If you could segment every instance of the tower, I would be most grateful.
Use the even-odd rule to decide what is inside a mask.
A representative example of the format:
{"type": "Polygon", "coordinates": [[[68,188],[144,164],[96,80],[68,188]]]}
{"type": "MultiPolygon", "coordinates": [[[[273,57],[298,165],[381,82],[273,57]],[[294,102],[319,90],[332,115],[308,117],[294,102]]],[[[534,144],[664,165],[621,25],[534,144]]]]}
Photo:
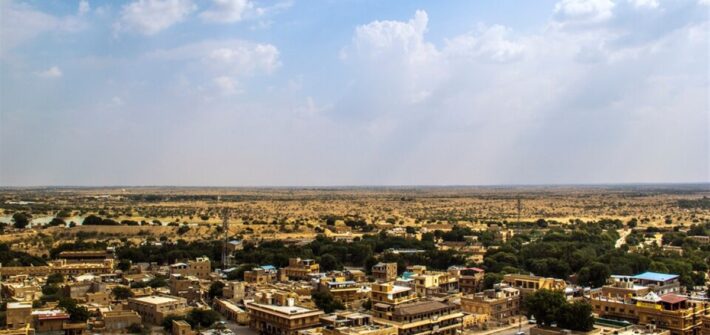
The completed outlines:
{"type": "Polygon", "coordinates": [[[517,223],[520,224],[522,207],[522,201],[520,196],[518,196],[517,201],[517,223]]]}
{"type": "Polygon", "coordinates": [[[221,213],[222,217],[223,240],[222,259],[222,269],[226,269],[229,264],[228,257],[228,250],[227,246],[229,241],[228,242],[229,232],[229,211],[227,207],[223,208],[221,213]]]}

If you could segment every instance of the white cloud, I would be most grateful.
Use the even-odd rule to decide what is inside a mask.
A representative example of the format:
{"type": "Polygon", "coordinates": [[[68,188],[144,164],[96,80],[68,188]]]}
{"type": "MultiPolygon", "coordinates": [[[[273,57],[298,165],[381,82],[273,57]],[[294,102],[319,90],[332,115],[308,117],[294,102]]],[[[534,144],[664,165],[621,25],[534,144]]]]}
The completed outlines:
{"type": "Polygon", "coordinates": [[[62,76],[63,74],[59,67],[55,66],[53,66],[47,70],[36,72],[36,75],[43,78],[58,78],[62,76]]]}
{"type": "Polygon", "coordinates": [[[257,43],[241,40],[211,40],[185,45],[176,48],[156,50],[147,55],[148,59],[183,61],[190,61],[199,64],[200,71],[207,71],[221,75],[238,76],[243,76],[263,73],[268,75],[280,67],[279,51],[274,45],[257,43]]]}
{"type": "Polygon", "coordinates": [[[71,33],[79,31],[85,28],[84,22],[72,16],[60,17],[54,16],[35,9],[31,6],[23,3],[18,3],[14,1],[0,1],[0,36],[1,45],[0,54],[4,55],[12,49],[45,33],[71,33]]]}
{"type": "Polygon", "coordinates": [[[138,0],[123,6],[120,16],[114,27],[115,31],[132,31],[139,32],[146,35],[154,35],[184,20],[191,13],[198,8],[191,0],[138,0]]]}
{"type": "Polygon", "coordinates": [[[208,22],[223,23],[231,23],[243,20],[246,13],[251,10],[254,10],[255,6],[250,0],[213,0],[213,3],[210,8],[200,13],[199,17],[208,22]]]}
{"type": "Polygon", "coordinates": [[[562,22],[581,23],[592,23],[602,21],[611,18],[615,4],[612,0],[562,0],[555,5],[555,11],[556,19],[562,22]]]}
{"type": "Polygon", "coordinates": [[[412,176],[413,180],[450,171],[452,177],[435,178],[437,183],[456,182],[470,177],[479,182],[504,182],[534,180],[549,182],[648,180],[653,181],[654,176],[686,176],[684,180],[697,179],[708,165],[700,160],[687,169],[677,169],[670,164],[653,164],[659,156],[682,160],[684,155],[707,155],[707,145],[699,143],[690,146],[690,138],[707,139],[707,94],[707,63],[702,60],[707,48],[707,16],[698,22],[692,6],[678,6],[684,10],[648,11],[652,4],[637,7],[632,3],[563,1],[557,4],[555,16],[545,30],[522,34],[503,26],[481,26],[475,31],[444,39],[444,45],[440,48],[426,38],[426,12],[406,21],[375,21],[355,28],[351,44],[344,48],[344,61],[352,71],[353,82],[332,113],[325,113],[337,120],[344,119],[379,145],[368,149],[372,156],[389,156],[390,170],[399,175],[412,176]],[[612,162],[617,169],[596,170],[590,167],[601,161],[612,162]],[[662,140],[642,135],[672,132],[662,140]],[[633,171],[648,171],[652,164],[655,172],[640,176],[633,171]],[[684,154],[672,150],[673,146],[684,147],[684,154]],[[567,161],[549,165],[563,155],[567,161]],[[458,162],[454,169],[446,162],[458,162]]]}
{"type": "Polygon", "coordinates": [[[220,76],[213,79],[213,82],[218,92],[222,95],[231,95],[241,93],[242,89],[239,87],[239,83],[234,79],[230,77],[226,76],[220,76]]]}
{"type": "Polygon", "coordinates": [[[79,3],[78,11],[78,15],[83,15],[87,13],[91,10],[91,7],[88,1],[86,0],[81,0],[79,3]]]}
{"type": "Polygon", "coordinates": [[[521,56],[524,50],[524,44],[511,40],[508,36],[512,34],[512,29],[499,25],[495,25],[490,27],[481,26],[478,32],[461,35],[446,41],[445,54],[455,57],[481,58],[501,62],[513,60],[521,56]]]}
{"type": "Polygon", "coordinates": [[[660,4],[658,0],[627,0],[630,2],[636,7],[639,8],[658,8],[660,4]]]}
{"type": "MultiPolygon", "coordinates": [[[[424,41],[424,35],[426,31],[428,20],[428,14],[424,11],[418,9],[412,19],[407,22],[393,21],[376,21],[363,25],[357,27],[353,39],[353,51],[359,55],[371,58],[380,58],[387,55],[408,55],[408,61],[415,62],[425,61],[430,58],[435,56],[436,50],[433,45],[424,41]]],[[[348,51],[346,51],[346,58],[348,51]]]]}

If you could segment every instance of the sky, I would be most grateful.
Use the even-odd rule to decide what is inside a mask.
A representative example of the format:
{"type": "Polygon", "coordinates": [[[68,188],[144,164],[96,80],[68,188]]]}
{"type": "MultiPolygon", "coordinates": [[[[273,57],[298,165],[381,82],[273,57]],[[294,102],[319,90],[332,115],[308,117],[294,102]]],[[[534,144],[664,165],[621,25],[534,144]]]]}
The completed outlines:
{"type": "Polygon", "coordinates": [[[110,186],[114,185],[249,186],[451,185],[649,183],[710,182],[710,0],[406,1],[352,0],[236,0],[32,1],[4,0],[0,2],[0,186],[110,186]]]}

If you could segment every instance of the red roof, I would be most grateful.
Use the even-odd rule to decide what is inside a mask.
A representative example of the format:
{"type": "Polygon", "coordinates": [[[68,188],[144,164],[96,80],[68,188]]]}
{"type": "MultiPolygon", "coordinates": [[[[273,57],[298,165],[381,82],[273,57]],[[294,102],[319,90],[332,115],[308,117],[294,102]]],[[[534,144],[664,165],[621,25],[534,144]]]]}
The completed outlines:
{"type": "Polygon", "coordinates": [[[687,300],[687,298],[679,296],[675,294],[666,294],[661,297],[661,301],[666,303],[673,304],[679,303],[687,300]]]}
{"type": "Polygon", "coordinates": [[[60,319],[58,320],[65,319],[69,319],[70,317],[68,314],[64,313],[54,313],[52,314],[42,314],[38,315],[38,319],[41,320],[55,320],[60,319]]]}

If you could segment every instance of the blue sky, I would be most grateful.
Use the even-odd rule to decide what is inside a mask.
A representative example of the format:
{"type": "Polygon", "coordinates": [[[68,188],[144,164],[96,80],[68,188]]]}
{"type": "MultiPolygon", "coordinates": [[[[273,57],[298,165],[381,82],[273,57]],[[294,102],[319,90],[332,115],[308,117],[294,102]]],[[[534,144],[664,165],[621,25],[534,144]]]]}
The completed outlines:
{"type": "Polygon", "coordinates": [[[675,182],[710,182],[709,0],[408,1],[190,0],[80,1],[0,1],[0,186],[64,185],[207,185],[240,186],[302,185],[450,185],[675,182]]]}

